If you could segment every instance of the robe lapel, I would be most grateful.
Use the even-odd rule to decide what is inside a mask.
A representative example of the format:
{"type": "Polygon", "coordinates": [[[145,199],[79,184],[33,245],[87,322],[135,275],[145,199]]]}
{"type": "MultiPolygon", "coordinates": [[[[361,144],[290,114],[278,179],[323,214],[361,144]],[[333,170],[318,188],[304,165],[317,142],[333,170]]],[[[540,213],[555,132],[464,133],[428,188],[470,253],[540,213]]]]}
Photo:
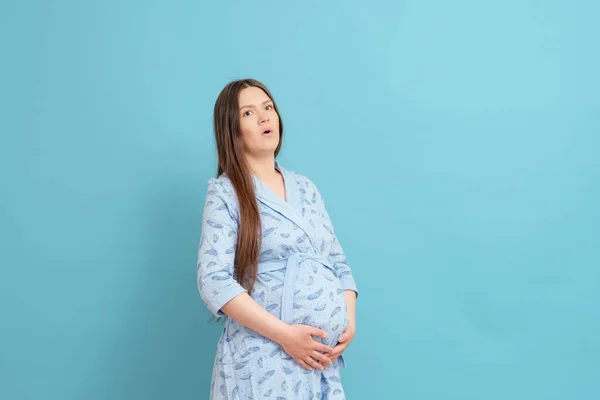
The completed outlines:
{"type": "Polygon", "coordinates": [[[285,183],[286,199],[285,201],[275,193],[254,174],[252,176],[255,187],[255,193],[258,200],[278,213],[295,224],[305,232],[312,244],[316,252],[317,248],[315,245],[316,235],[314,228],[310,224],[307,219],[302,216],[297,210],[296,205],[299,205],[299,188],[294,178],[290,176],[289,172],[280,166],[276,160],[275,167],[282,173],[285,183]]]}

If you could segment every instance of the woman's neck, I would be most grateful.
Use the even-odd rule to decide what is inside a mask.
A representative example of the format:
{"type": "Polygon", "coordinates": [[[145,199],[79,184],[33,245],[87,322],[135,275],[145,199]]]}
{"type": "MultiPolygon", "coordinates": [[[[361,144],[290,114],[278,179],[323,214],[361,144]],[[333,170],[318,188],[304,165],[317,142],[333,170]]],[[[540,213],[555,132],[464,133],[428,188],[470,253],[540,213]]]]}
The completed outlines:
{"type": "Polygon", "coordinates": [[[274,157],[270,157],[262,158],[258,159],[249,157],[246,158],[250,169],[250,172],[257,176],[260,179],[264,181],[272,181],[276,178],[278,173],[275,169],[275,162],[274,157]]]}

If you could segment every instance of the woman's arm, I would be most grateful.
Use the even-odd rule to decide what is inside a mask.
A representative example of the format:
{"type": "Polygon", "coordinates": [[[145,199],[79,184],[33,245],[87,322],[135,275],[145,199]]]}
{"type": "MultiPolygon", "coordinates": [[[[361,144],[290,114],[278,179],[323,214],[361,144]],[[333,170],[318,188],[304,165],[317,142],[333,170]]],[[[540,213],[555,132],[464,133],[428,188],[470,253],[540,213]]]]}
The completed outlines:
{"type": "Polygon", "coordinates": [[[223,197],[228,191],[212,178],[209,183],[204,207],[201,238],[198,251],[197,276],[198,289],[203,300],[211,312],[216,316],[226,315],[241,324],[281,345],[281,347],[306,369],[323,367],[314,360],[318,360],[327,365],[331,364],[331,360],[319,352],[330,352],[332,348],[314,340],[311,336],[326,337],[326,333],[320,329],[304,325],[289,325],[267,311],[250,296],[245,288],[240,285],[234,277],[238,223],[228,201],[223,197]]]}
{"type": "Polygon", "coordinates": [[[241,324],[278,343],[284,342],[286,337],[289,333],[290,325],[277,318],[262,307],[246,292],[244,292],[234,298],[222,307],[221,311],[229,317],[235,320],[241,324]]]}
{"type": "Polygon", "coordinates": [[[335,346],[332,352],[327,352],[326,355],[333,361],[343,353],[354,338],[356,331],[356,306],[358,294],[357,286],[344,251],[335,233],[333,224],[322,197],[316,185],[313,183],[317,199],[321,207],[322,216],[324,217],[326,225],[333,237],[333,241],[328,256],[328,258],[335,268],[339,277],[342,289],[344,290],[344,296],[347,309],[347,314],[349,322],[347,327],[338,340],[339,343],[335,346]]]}
{"type": "Polygon", "coordinates": [[[305,325],[289,325],[268,312],[246,293],[242,293],[234,298],[221,308],[222,312],[238,322],[281,345],[284,350],[288,354],[304,368],[308,370],[315,368],[322,370],[327,366],[332,365],[332,360],[325,354],[331,354],[334,349],[314,340],[313,336],[323,338],[327,337],[327,333],[320,329],[305,325]]]}
{"type": "Polygon", "coordinates": [[[358,292],[357,285],[353,276],[351,266],[350,266],[344,251],[339,241],[335,232],[334,225],[329,214],[323,198],[315,183],[309,180],[315,192],[317,201],[323,218],[324,218],[326,226],[333,238],[328,256],[329,261],[332,263],[337,272],[338,277],[340,280],[342,289],[347,293],[349,291],[353,291],[355,295],[354,302],[350,305],[354,307],[359,293],[358,292]]]}
{"type": "Polygon", "coordinates": [[[356,302],[357,296],[355,290],[344,290],[344,294],[345,300],[347,307],[347,312],[349,321],[349,325],[356,327],[356,302]]]}

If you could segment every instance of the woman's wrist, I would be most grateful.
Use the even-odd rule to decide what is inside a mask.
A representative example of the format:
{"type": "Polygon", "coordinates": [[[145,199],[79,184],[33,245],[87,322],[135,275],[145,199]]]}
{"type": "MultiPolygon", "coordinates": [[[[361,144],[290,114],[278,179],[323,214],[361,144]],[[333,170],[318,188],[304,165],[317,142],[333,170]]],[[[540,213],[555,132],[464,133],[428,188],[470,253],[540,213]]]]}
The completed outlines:
{"type": "Polygon", "coordinates": [[[285,342],[288,336],[290,325],[280,320],[279,321],[274,331],[273,337],[271,337],[272,340],[281,345],[285,342]]]}

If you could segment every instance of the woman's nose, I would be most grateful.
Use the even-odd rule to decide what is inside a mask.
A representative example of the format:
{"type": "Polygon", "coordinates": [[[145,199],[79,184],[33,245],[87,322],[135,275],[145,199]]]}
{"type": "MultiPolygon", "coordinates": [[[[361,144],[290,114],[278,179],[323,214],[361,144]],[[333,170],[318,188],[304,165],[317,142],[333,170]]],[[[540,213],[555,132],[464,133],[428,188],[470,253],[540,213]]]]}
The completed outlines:
{"type": "Polygon", "coordinates": [[[261,124],[265,124],[264,123],[269,121],[269,118],[267,114],[266,113],[261,115],[260,115],[259,119],[259,123],[261,124]]]}

